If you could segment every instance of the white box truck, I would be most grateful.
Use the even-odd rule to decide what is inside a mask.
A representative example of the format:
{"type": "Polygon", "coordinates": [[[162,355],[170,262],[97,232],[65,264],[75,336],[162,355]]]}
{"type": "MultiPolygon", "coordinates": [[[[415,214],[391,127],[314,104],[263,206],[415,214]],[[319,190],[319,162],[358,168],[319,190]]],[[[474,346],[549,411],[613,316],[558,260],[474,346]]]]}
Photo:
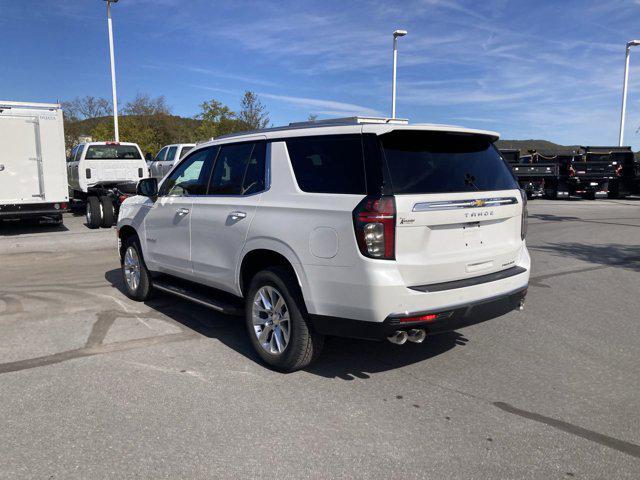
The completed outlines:
{"type": "Polygon", "coordinates": [[[0,219],[30,219],[38,221],[43,218],[55,223],[62,224],[63,219],[62,214],[68,207],[68,193],[65,154],[65,144],[62,111],[59,104],[32,103],[0,101],[0,219]]]}

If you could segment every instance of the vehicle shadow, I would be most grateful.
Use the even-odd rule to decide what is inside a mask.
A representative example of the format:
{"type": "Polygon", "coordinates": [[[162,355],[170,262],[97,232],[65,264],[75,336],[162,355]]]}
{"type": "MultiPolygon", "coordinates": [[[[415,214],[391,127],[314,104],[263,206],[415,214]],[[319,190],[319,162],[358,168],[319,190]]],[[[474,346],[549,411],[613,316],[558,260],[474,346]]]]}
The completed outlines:
{"type": "MultiPolygon", "coordinates": [[[[410,343],[400,346],[385,341],[379,342],[330,337],[326,339],[324,350],[320,358],[304,371],[327,378],[337,378],[345,380],[368,379],[373,374],[387,371],[424,361],[441,354],[457,346],[465,345],[468,340],[456,331],[430,337],[422,344],[414,344],[410,343]]],[[[147,306],[179,323],[189,329],[209,338],[213,338],[258,364],[263,365],[260,359],[253,349],[247,336],[243,318],[235,316],[220,314],[209,309],[171,295],[160,293],[152,299],[145,302],[147,306]]],[[[105,272],[105,279],[124,296],[125,289],[120,270],[115,269],[105,272]]]]}
{"type": "Polygon", "coordinates": [[[532,250],[547,252],[557,256],[564,257],[569,256],[588,263],[593,263],[636,271],[640,271],[640,246],[636,245],[608,244],[564,243],[557,243],[540,246],[528,247],[532,250]]]}
{"type": "Polygon", "coordinates": [[[580,220],[580,217],[568,216],[561,216],[550,214],[529,214],[527,218],[533,219],[537,219],[545,221],[559,222],[564,221],[573,221],[580,220]]]}
{"type": "Polygon", "coordinates": [[[64,232],[69,230],[66,226],[58,224],[48,223],[34,224],[36,223],[29,223],[18,221],[14,221],[0,220],[0,236],[14,236],[28,234],[58,232],[64,232]]]}

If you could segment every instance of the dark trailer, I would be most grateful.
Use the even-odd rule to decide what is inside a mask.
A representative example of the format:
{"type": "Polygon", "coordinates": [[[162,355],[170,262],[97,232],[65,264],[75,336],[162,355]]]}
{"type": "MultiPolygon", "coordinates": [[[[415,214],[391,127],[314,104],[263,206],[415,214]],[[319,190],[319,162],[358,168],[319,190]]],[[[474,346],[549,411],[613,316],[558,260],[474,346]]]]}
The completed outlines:
{"type": "Polygon", "coordinates": [[[634,155],[630,147],[598,146],[584,146],[579,148],[581,153],[572,163],[570,174],[570,194],[575,195],[580,195],[594,200],[597,196],[606,196],[610,198],[620,198],[632,193],[636,180],[637,169],[634,155]]]}
{"type": "Polygon", "coordinates": [[[530,155],[520,156],[519,150],[516,156],[513,150],[500,150],[503,157],[510,165],[517,179],[520,186],[526,193],[528,198],[543,197],[554,199],[561,198],[568,198],[569,194],[567,184],[569,169],[573,155],[556,155],[552,153],[544,155],[534,150],[530,151],[530,155]]]}

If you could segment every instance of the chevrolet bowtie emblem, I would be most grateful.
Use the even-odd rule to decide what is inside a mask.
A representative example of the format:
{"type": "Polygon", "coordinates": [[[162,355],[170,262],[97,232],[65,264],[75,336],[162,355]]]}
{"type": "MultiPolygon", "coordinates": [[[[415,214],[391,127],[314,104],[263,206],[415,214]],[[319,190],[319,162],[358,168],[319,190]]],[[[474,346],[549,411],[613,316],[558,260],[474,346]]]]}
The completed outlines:
{"type": "Polygon", "coordinates": [[[485,206],[486,202],[486,201],[482,199],[478,199],[474,201],[474,206],[477,207],[481,207],[485,206]]]}

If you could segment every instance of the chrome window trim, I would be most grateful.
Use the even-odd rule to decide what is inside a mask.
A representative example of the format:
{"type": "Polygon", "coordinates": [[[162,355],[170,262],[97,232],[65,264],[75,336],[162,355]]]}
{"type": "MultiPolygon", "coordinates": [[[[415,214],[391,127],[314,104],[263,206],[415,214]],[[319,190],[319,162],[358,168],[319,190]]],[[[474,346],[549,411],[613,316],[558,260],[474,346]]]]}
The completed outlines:
{"type": "Polygon", "coordinates": [[[423,202],[415,204],[412,210],[414,212],[419,212],[445,210],[468,208],[474,208],[493,207],[517,204],[518,202],[517,197],[497,197],[493,198],[483,198],[463,200],[450,200],[423,202]]]}

